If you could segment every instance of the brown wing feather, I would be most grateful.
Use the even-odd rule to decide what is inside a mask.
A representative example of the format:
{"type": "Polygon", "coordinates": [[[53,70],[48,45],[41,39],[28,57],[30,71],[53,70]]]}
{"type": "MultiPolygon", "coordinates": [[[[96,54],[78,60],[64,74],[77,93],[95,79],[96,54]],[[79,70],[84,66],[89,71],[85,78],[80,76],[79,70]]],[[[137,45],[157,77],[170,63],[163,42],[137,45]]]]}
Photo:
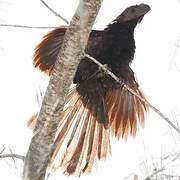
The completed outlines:
{"type": "Polygon", "coordinates": [[[127,132],[129,129],[129,119],[128,115],[129,117],[128,107],[129,103],[128,105],[128,96],[127,92],[125,92],[124,105],[123,114],[122,129],[122,137],[125,138],[126,138],[128,132],[127,132]]]}
{"type": "Polygon", "coordinates": [[[91,121],[90,132],[89,136],[88,149],[87,153],[86,162],[84,167],[82,171],[84,172],[89,171],[86,169],[90,168],[91,164],[93,164],[95,156],[95,153],[94,154],[93,151],[95,152],[96,150],[97,147],[95,147],[95,141],[97,138],[96,139],[95,134],[96,122],[97,120],[93,118],[95,117],[91,117],[90,119],[91,121]]]}
{"type": "Polygon", "coordinates": [[[120,103],[118,111],[118,115],[116,119],[117,123],[115,122],[113,123],[116,123],[116,134],[115,134],[117,137],[119,139],[121,135],[122,131],[123,117],[124,107],[125,109],[124,104],[125,93],[123,90],[121,93],[121,99],[119,103],[120,103]]]}
{"type": "MultiPolygon", "coordinates": [[[[138,98],[130,93],[130,92],[123,90],[120,88],[113,91],[111,89],[107,94],[106,102],[108,110],[108,114],[110,118],[110,121],[111,131],[118,139],[121,137],[126,139],[130,135],[134,137],[136,136],[137,124],[137,116],[142,127],[144,126],[144,112],[148,110],[148,106],[138,98]],[[112,95],[109,94],[111,93],[112,95]]],[[[145,97],[144,96],[142,92],[138,89],[135,91],[143,98],[145,97]]]]}
{"type": "MultiPolygon", "coordinates": [[[[48,33],[44,36],[42,41],[35,47],[35,52],[33,56],[34,59],[33,62],[35,66],[36,67],[37,67],[43,72],[50,74],[50,73],[54,66],[58,54],[63,42],[64,36],[66,32],[67,28],[66,26],[62,26],[58,28],[57,28],[52,31],[48,33]]],[[[93,30],[90,34],[90,37],[86,48],[86,52],[88,52],[92,55],[98,52],[101,52],[99,51],[102,45],[99,41],[102,41],[102,37],[103,31],[97,31],[93,30]]]]}
{"type": "MultiPolygon", "coordinates": [[[[72,108],[74,109],[70,108],[70,113],[66,121],[58,135],[54,143],[56,147],[53,153],[52,154],[51,158],[52,160],[55,159],[56,156],[66,136],[72,124],[75,117],[75,115],[81,105],[82,102],[81,102],[79,98],[76,103],[74,108],[72,108]]],[[[60,120],[61,122],[61,119],[60,120]]]]}
{"type": "Polygon", "coordinates": [[[136,120],[135,107],[134,100],[133,96],[129,96],[129,102],[130,100],[129,105],[129,113],[130,127],[130,135],[134,137],[136,133],[136,120]]]}
{"type": "Polygon", "coordinates": [[[67,27],[63,26],[60,27],[50,32],[46,35],[43,37],[43,41],[39,44],[36,46],[34,56],[33,54],[34,59],[33,64],[34,62],[35,67],[39,67],[39,69],[43,72],[50,73],[54,65],[57,58],[58,53],[61,47],[64,37],[67,27]]]}
{"type": "Polygon", "coordinates": [[[82,162],[80,158],[82,153],[83,155],[86,148],[88,134],[87,130],[88,132],[89,117],[90,113],[88,112],[87,112],[85,117],[84,119],[84,123],[82,128],[80,137],[78,143],[72,156],[72,157],[69,162],[63,162],[63,164],[67,164],[67,166],[64,172],[66,175],[66,172],[69,176],[69,174],[73,174],[75,171],[79,163],[80,165],[81,163],[82,162]]]}
{"type": "Polygon", "coordinates": [[[123,101],[124,95],[123,97],[123,92],[120,91],[121,94],[119,96],[119,101],[117,105],[118,107],[116,118],[114,122],[115,126],[114,128],[115,130],[115,135],[116,137],[119,133],[120,131],[121,133],[121,125],[122,121],[123,109],[123,101]]]}

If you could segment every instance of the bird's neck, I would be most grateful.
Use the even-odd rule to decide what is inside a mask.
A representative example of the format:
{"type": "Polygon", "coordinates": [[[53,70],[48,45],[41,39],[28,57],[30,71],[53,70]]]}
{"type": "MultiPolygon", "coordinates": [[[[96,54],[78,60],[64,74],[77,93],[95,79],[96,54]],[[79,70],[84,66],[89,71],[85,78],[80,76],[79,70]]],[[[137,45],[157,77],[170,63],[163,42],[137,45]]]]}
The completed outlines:
{"type": "Polygon", "coordinates": [[[110,25],[108,29],[106,29],[107,35],[107,41],[109,42],[108,46],[109,48],[107,51],[108,53],[105,52],[105,58],[107,62],[106,63],[112,68],[113,72],[118,72],[121,67],[122,69],[122,66],[127,66],[132,60],[135,49],[134,32],[135,24],[130,24],[126,22],[127,23],[114,23],[110,25]]]}
{"type": "Polygon", "coordinates": [[[117,33],[123,38],[127,38],[134,37],[134,31],[135,25],[132,23],[116,23],[114,24],[113,24],[109,30],[110,31],[114,34],[118,34],[117,33]]]}
{"type": "Polygon", "coordinates": [[[107,26],[106,30],[105,28],[106,31],[117,35],[117,33],[123,38],[133,37],[134,35],[134,30],[137,24],[137,21],[136,20],[133,20],[124,22],[113,21],[115,22],[107,26]]]}

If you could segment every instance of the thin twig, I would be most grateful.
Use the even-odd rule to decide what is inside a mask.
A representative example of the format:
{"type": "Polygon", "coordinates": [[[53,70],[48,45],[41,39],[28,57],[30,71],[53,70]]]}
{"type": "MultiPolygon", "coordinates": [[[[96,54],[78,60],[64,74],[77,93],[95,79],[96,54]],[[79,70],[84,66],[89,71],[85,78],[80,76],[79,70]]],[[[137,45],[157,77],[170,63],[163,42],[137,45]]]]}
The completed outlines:
{"type": "Polygon", "coordinates": [[[5,154],[1,155],[0,153],[0,158],[15,158],[19,159],[23,161],[25,160],[25,156],[20,155],[16,154],[5,154]]]}
{"type": "Polygon", "coordinates": [[[61,19],[67,24],[69,24],[68,20],[63,17],[55,11],[46,3],[45,2],[44,0],[39,0],[54,14],[54,15],[59,17],[61,19]]]}
{"type": "Polygon", "coordinates": [[[168,162],[162,167],[154,172],[150,175],[149,175],[143,180],[148,180],[155,175],[158,174],[163,171],[166,170],[168,165],[169,165],[178,159],[180,155],[180,153],[177,153],[169,155],[167,157],[163,158],[160,159],[165,159],[169,158],[173,156],[176,156],[168,162]]]}
{"type": "Polygon", "coordinates": [[[114,74],[110,71],[98,61],[94,58],[87,54],[85,54],[85,56],[92,60],[95,63],[99,66],[108,74],[119,83],[123,84],[123,88],[124,88],[130,92],[132,94],[137,97],[143,102],[145,103],[158,114],[159,114],[159,116],[163,118],[167,123],[179,133],[180,133],[180,129],[177,128],[165,115],[161,112],[145,99],[143,98],[139,95],[133,90],[127,86],[127,85],[123,83],[121,79],[120,79],[114,74]]]}
{"type": "Polygon", "coordinates": [[[49,29],[58,28],[56,27],[41,26],[31,26],[19,25],[5,24],[0,24],[0,26],[5,27],[10,27],[21,28],[25,28],[38,29],[49,29]]]}
{"type": "Polygon", "coordinates": [[[165,167],[162,167],[162,168],[154,172],[143,180],[150,180],[152,176],[153,177],[155,175],[156,175],[161,172],[165,170],[165,167]]]}
{"type": "Polygon", "coordinates": [[[176,178],[178,180],[180,179],[180,176],[176,175],[172,175],[168,174],[170,175],[166,174],[162,174],[160,175],[165,177],[165,179],[171,179],[176,178]]]}
{"type": "Polygon", "coordinates": [[[6,148],[4,147],[0,152],[0,154],[2,154],[6,148]]]}

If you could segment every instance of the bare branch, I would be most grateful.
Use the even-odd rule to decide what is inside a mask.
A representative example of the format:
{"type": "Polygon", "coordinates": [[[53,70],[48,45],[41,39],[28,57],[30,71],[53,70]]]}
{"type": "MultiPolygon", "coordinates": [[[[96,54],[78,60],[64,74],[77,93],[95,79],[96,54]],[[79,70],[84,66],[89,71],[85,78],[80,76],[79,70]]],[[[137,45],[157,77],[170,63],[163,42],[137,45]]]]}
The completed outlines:
{"type": "Polygon", "coordinates": [[[20,155],[16,154],[5,154],[1,155],[0,153],[0,158],[15,158],[19,159],[23,161],[25,160],[25,156],[20,155]]]}
{"type": "Polygon", "coordinates": [[[152,178],[155,174],[156,175],[165,170],[165,167],[163,167],[160,169],[155,171],[150,175],[143,180],[151,180],[151,176],[152,178]]]}
{"type": "Polygon", "coordinates": [[[5,147],[1,150],[0,154],[2,154],[6,148],[5,147]]]}
{"type": "Polygon", "coordinates": [[[25,28],[38,29],[51,29],[56,28],[58,27],[53,27],[39,26],[32,26],[18,25],[4,24],[0,24],[1,27],[10,27],[21,28],[25,28]]]}
{"type": "Polygon", "coordinates": [[[69,24],[68,20],[63,17],[55,11],[46,3],[45,2],[44,0],[39,0],[54,14],[54,15],[59,17],[61,19],[67,24],[69,24]]]}
{"type": "Polygon", "coordinates": [[[95,63],[99,66],[108,74],[113,78],[119,83],[123,85],[123,89],[124,88],[129,91],[129,92],[137,97],[143,102],[145,103],[153,110],[162,118],[173,128],[179,133],[180,133],[180,129],[175,126],[165,115],[156,108],[149,102],[140,96],[133,90],[125,84],[114,74],[110,71],[97,60],[89,55],[87,54],[85,54],[85,56],[92,60],[95,63]]]}
{"type": "Polygon", "coordinates": [[[173,157],[170,161],[167,162],[164,166],[160,168],[155,170],[152,174],[148,175],[144,180],[148,180],[152,178],[155,174],[156,175],[165,170],[168,169],[168,166],[178,159],[179,159],[180,153],[179,152],[177,153],[171,154],[165,157],[161,158],[161,160],[165,160],[170,158],[173,157]]]}

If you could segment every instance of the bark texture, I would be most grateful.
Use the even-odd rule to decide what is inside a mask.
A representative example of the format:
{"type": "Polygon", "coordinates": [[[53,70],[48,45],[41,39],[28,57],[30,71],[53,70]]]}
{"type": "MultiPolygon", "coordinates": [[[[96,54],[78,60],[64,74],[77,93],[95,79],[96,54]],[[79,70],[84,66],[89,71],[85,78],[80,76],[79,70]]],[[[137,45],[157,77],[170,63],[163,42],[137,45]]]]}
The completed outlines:
{"type": "Polygon", "coordinates": [[[66,33],[61,49],[58,55],[56,63],[53,69],[48,87],[44,98],[40,112],[34,132],[34,135],[31,141],[29,149],[26,156],[23,175],[23,180],[43,180],[45,177],[46,169],[50,160],[50,155],[52,151],[54,139],[59,121],[60,116],[63,108],[65,97],[68,91],[70,85],[74,76],[76,69],[80,59],[82,59],[83,53],[93,24],[97,14],[101,5],[102,0],[80,0],[79,5],[75,14],[66,33]]]}

